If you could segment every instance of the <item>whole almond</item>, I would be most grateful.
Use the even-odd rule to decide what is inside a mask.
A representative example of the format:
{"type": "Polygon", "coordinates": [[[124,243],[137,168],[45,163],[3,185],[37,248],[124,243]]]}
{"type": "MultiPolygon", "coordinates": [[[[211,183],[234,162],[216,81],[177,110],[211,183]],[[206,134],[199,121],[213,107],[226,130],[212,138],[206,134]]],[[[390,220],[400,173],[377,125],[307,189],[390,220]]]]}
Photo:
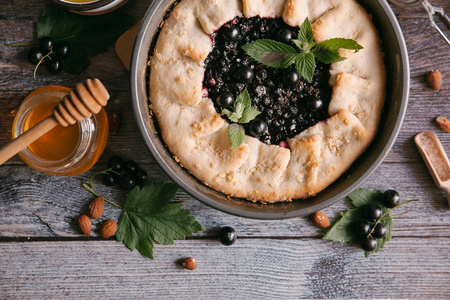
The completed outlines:
{"type": "Polygon", "coordinates": [[[318,211],[313,214],[312,214],[311,218],[313,222],[317,227],[322,228],[327,228],[330,226],[330,222],[328,218],[323,212],[319,211],[318,211]]]}
{"type": "Polygon", "coordinates": [[[90,236],[91,230],[91,222],[88,216],[86,215],[82,215],[78,218],[77,222],[80,229],[86,237],[90,236]]]}
{"type": "Polygon", "coordinates": [[[117,224],[115,221],[111,220],[107,220],[101,225],[100,230],[100,236],[104,238],[108,238],[112,236],[116,233],[117,229],[117,224]]]}
{"type": "Polygon", "coordinates": [[[444,116],[439,116],[441,117],[437,117],[436,120],[437,124],[444,130],[448,132],[450,132],[450,120],[446,119],[448,118],[444,116]]]}
{"type": "Polygon", "coordinates": [[[183,267],[189,270],[194,270],[196,268],[197,264],[196,259],[192,257],[187,257],[183,259],[181,263],[183,267]]]}
{"type": "Polygon", "coordinates": [[[441,86],[442,82],[442,78],[441,73],[437,70],[433,70],[427,73],[426,79],[430,87],[434,89],[435,90],[439,90],[441,86]]]}
{"type": "Polygon", "coordinates": [[[93,200],[89,206],[89,213],[90,218],[95,219],[97,219],[102,215],[104,207],[104,200],[102,196],[99,196],[93,200]]]}

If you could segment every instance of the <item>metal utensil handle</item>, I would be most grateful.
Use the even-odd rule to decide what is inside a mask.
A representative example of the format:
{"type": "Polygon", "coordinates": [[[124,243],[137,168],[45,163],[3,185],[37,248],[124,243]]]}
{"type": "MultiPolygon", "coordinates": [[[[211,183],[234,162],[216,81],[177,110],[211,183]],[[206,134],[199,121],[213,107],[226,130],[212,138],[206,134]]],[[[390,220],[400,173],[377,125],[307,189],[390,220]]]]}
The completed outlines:
{"type": "Polygon", "coordinates": [[[426,0],[420,0],[422,4],[427,11],[432,27],[434,27],[444,39],[447,43],[449,46],[450,44],[450,39],[446,36],[442,30],[436,23],[434,20],[434,16],[436,13],[440,14],[443,19],[450,25],[450,19],[445,13],[445,12],[443,8],[434,6],[431,4],[426,0]]]}

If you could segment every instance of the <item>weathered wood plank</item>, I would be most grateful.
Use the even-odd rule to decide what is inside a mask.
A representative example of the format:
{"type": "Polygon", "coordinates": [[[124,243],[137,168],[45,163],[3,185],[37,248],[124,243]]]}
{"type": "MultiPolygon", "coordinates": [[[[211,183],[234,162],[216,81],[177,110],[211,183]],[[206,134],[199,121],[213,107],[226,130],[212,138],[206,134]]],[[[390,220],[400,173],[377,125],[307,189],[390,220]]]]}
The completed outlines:
{"type": "Polygon", "coordinates": [[[214,241],[180,241],[171,246],[155,246],[155,261],[148,260],[136,252],[131,252],[121,244],[113,241],[78,242],[48,242],[0,243],[0,298],[101,298],[204,299],[236,299],[365,298],[403,298],[448,299],[450,276],[450,240],[440,238],[426,239],[421,243],[411,238],[398,238],[390,242],[385,249],[365,260],[362,250],[344,245],[313,239],[287,240],[269,239],[239,239],[232,247],[225,247],[214,241]],[[187,256],[196,257],[198,265],[194,271],[188,271],[178,265],[177,261],[187,256]]]}
{"type": "MultiPolygon", "coordinates": [[[[81,187],[81,183],[88,182],[89,177],[94,171],[78,176],[67,178],[58,178],[23,167],[0,168],[0,222],[0,237],[72,237],[81,236],[75,221],[78,216],[85,213],[93,196],[81,187]]],[[[395,187],[400,193],[403,200],[412,199],[421,199],[419,203],[407,206],[408,214],[395,219],[395,236],[415,236],[420,237],[433,236],[450,237],[450,221],[448,217],[448,207],[444,194],[435,186],[424,164],[391,164],[382,165],[363,186],[382,190],[395,187]]],[[[184,202],[185,207],[208,229],[196,236],[203,237],[216,235],[216,229],[222,226],[231,225],[243,236],[315,237],[323,235],[323,231],[318,230],[307,218],[297,218],[289,220],[269,221],[245,219],[229,215],[215,210],[193,199],[181,190],[174,200],[184,202]]],[[[121,204],[125,200],[126,192],[104,186],[97,180],[94,189],[109,199],[121,204]]],[[[340,211],[350,208],[349,201],[343,201],[323,210],[332,219],[338,218],[340,211]]],[[[168,180],[159,168],[152,164],[140,165],[148,171],[150,179],[155,181],[168,180]]],[[[102,218],[93,222],[95,228],[104,220],[111,218],[118,220],[120,210],[107,204],[102,218]]],[[[407,208],[398,210],[402,213],[407,208]]],[[[95,230],[93,236],[98,236],[95,230]]]]}

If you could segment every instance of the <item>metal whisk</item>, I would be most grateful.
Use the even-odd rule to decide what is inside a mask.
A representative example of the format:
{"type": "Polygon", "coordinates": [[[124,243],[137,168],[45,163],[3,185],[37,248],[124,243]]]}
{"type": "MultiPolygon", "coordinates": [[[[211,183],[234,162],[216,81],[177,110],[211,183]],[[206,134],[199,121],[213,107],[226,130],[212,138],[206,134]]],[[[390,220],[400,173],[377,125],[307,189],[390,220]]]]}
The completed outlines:
{"type": "Polygon", "coordinates": [[[418,6],[418,5],[422,4],[422,5],[426,10],[428,14],[431,25],[431,26],[435,28],[444,39],[447,43],[449,46],[450,44],[450,39],[445,35],[443,31],[436,23],[434,19],[434,15],[439,14],[450,26],[450,20],[449,16],[446,15],[443,8],[434,6],[431,4],[426,0],[388,0],[395,5],[405,7],[405,6],[410,7],[418,6]]]}

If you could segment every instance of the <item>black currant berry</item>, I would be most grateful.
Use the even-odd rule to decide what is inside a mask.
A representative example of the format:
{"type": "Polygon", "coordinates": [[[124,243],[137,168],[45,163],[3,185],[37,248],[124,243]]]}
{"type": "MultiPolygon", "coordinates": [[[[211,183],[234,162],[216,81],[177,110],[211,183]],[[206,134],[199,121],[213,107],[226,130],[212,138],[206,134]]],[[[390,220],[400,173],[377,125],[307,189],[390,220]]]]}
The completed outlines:
{"type": "Polygon", "coordinates": [[[365,218],[369,221],[377,221],[381,217],[383,212],[379,206],[375,204],[369,204],[364,208],[364,212],[365,218]]]}
{"type": "Polygon", "coordinates": [[[371,238],[363,238],[361,241],[360,245],[363,250],[369,252],[370,252],[376,249],[377,245],[377,241],[375,239],[371,238]]]}
{"type": "Polygon", "coordinates": [[[278,41],[282,42],[283,43],[287,43],[291,42],[293,35],[292,31],[288,29],[282,29],[278,31],[277,36],[278,41]]]}
{"type": "Polygon", "coordinates": [[[40,62],[44,55],[42,51],[37,47],[34,47],[28,51],[28,59],[31,63],[36,64],[40,62]]]}
{"type": "Polygon", "coordinates": [[[228,27],[223,27],[222,31],[222,35],[224,39],[231,42],[236,41],[239,37],[239,33],[240,35],[239,29],[234,25],[232,24],[228,27]]]}
{"type": "Polygon", "coordinates": [[[132,160],[129,160],[125,162],[124,167],[125,172],[130,173],[134,173],[138,168],[138,167],[137,163],[132,160]]]}
{"type": "Polygon", "coordinates": [[[107,186],[114,186],[112,185],[116,184],[116,180],[112,173],[103,173],[101,179],[103,184],[107,186]]]}
{"type": "Polygon", "coordinates": [[[124,167],[124,162],[122,158],[118,156],[112,156],[108,161],[108,165],[107,163],[108,168],[114,170],[112,171],[120,172],[124,167]]]}
{"type": "Polygon", "coordinates": [[[240,83],[247,83],[251,82],[254,76],[253,70],[249,67],[245,66],[247,67],[242,67],[238,69],[237,74],[237,78],[240,83]]]}
{"type": "Polygon", "coordinates": [[[46,67],[48,71],[52,74],[56,74],[62,71],[62,65],[60,60],[56,59],[51,59],[53,60],[49,60],[46,64],[46,67]]]}
{"type": "Polygon", "coordinates": [[[128,174],[125,174],[120,178],[119,183],[120,187],[121,187],[125,189],[130,189],[136,186],[136,180],[133,174],[132,174],[126,173],[128,174]]]}
{"type": "Polygon", "coordinates": [[[400,198],[398,192],[394,190],[388,190],[384,192],[382,196],[382,204],[387,207],[390,208],[392,208],[399,204],[400,198]]]}
{"type": "Polygon", "coordinates": [[[358,235],[363,236],[367,236],[369,234],[370,230],[371,229],[369,224],[368,223],[363,221],[360,221],[355,224],[355,229],[358,234],[358,235]]]}
{"type": "Polygon", "coordinates": [[[148,179],[148,175],[146,171],[140,168],[138,168],[135,172],[135,177],[138,184],[144,184],[148,179]]]}
{"type": "Polygon", "coordinates": [[[375,238],[381,238],[385,237],[387,229],[386,230],[386,226],[380,223],[378,223],[375,227],[371,235],[375,238]]]}
{"type": "Polygon", "coordinates": [[[54,44],[54,40],[50,37],[41,37],[43,38],[39,39],[39,46],[42,51],[46,53],[48,53],[52,48],[54,44]]]}
{"type": "Polygon", "coordinates": [[[307,103],[308,109],[312,111],[316,111],[321,109],[323,106],[323,101],[321,99],[317,98],[313,99],[310,99],[307,103]]]}
{"type": "Polygon", "coordinates": [[[219,232],[219,241],[224,245],[228,246],[233,245],[237,238],[237,234],[236,231],[231,227],[227,226],[222,228],[221,228],[219,232]]]}
{"type": "Polygon", "coordinates": [[[64,58],[70,55],[70,48],[68,44],[63,42],[60,43],[56,43],[54,47],[53,46],[53,50],[55,54],[58,58],[64,58]]]}
{"type": "Polygon", "coordinates": [[[288,85],[292,85],[296,84],[299,80],[299,75],[296,71],[288,70],[284,72],[283,77],[283,82],[288,85]]]}
{"type": "Polygon", "coordinates": [[[220,107],[227,108],[232,106],[234,102],[234,100],[233,95],[229,92],[223,92],[217,97],[216,102],[220,107]]]}
{"type": "Polygon", "coordinates": [[[249,128],[249,132],[252,136],[256,137],[259,136],[265,132],[266,132],[268,127],[266,122],[260,119],[254,119],[250,124],[249,128]]]}

